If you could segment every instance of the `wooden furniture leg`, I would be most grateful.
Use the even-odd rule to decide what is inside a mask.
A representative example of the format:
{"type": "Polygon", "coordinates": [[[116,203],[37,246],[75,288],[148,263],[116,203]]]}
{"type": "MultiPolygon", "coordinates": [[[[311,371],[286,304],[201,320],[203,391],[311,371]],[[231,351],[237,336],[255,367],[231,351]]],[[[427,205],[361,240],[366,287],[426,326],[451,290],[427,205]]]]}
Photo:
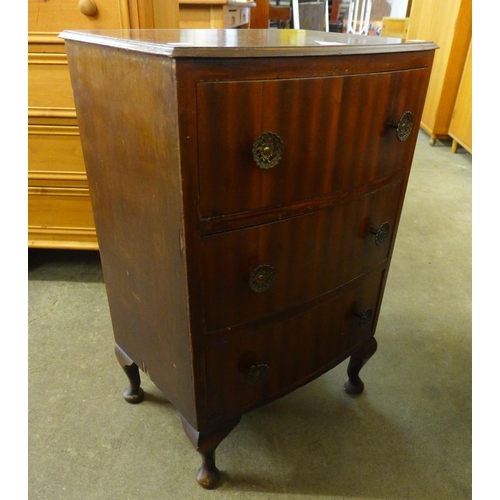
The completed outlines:
{"type": "Polygon", "coordinates": [[[140,385],[141,383],[139,369],[137,365],[133,361],[118,345],[115,345],[115,354],[122,368],[129,379],[130,385],[123,391],[123,396],[126,401],[131,404],[137,404],[143,401],[144,397],[144,392],[140,385]]]}
{"type": "Polygon", "coordinates": [[[364,384],[359,376],[361,369],[377,350],[377,343],[373,335],[368,341],[364,343],[362,347],[351,356],[347,371],[349,377],[345,384],[345,390],[350,394],[360,394],[364,388],[364,384]]]}
{"type": "Polygon", "coordinates": [[[215,450],[222,441],[236,426],[240,422],[241,417],[236,418],[217,427],[209,430],[200,432],[194,429],[181,415],[182,424],[185,432],[192,444],[202,457],[202,465],[198,471],[196,477],[197,481],[203,488],[210,489],[214,488],[218,483],[220,479],[220,473],[215,464],[215,450]]]}

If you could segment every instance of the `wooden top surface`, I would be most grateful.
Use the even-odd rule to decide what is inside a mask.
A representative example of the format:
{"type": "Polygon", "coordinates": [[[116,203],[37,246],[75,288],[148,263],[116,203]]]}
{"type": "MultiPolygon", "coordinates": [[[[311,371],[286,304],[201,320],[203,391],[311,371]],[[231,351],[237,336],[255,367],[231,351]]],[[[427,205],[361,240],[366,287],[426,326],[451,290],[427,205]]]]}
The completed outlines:
{"type": "Polygon", "coordinates": [[[135,30],[111,30],[63,31],[59,36],[63,39],[95,44],[154,54],[159,54],[174,58],[181,57],[272,57],[346,55],[433,50],[438,47],[432,42],[414,41],[395,38],[299,30],[257,29],[238,30],[230,29],[135,30]]]}

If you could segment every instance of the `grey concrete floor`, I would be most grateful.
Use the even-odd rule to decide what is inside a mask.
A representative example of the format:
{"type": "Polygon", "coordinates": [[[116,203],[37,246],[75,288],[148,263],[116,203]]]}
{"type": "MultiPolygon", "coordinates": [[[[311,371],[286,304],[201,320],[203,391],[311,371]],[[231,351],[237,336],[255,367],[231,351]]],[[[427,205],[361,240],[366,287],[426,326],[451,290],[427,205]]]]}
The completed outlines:
{"type": "Polygon", "coordinates": [[[430,147],[426,133],[420,134],[377,333],[379,350],[361,372],[367,389],[355,398],[343,392],[346,362],[308,385],[267,406],[247,414],[217,450],[217,461],[223,477],[219,488],[210,492],[200,488],[194,478],[201,461],[185,436],[177,412],[146,377],[142,377],[147,399],[140,405],[127,405],[120,393],[128,383],[114,356],[112,329],[98,253],[94,252],[29,250],[29,498],[33,500],[180,499],[334,499],[471,499],[472,436],[471,311],[471,195],[472,157],[462,150],[452,155],[448,141],[430,147]]]}

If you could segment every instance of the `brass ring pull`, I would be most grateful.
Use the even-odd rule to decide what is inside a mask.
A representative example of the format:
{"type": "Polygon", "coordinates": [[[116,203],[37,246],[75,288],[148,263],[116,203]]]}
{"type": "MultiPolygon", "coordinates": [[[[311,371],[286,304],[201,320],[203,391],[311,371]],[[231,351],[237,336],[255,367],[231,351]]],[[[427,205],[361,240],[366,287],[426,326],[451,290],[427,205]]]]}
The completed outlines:
{"type": "Polygon", "coordinates": [[[399,123],[391,124],[392,127],[396,129],[397,139],[401,142],[406,141],[410,135],[412,131],[414,119],[413,121],[413,115],[410,111],[406,111],[402,116],[398,122],[399,123]]]}
{"type": "Polygon", "coordinates": [[[378,229],[372,229],[371,228],[370,233],[375,235],[375,242],[376,246],[381,246],[386,241],[390,234],[391,228],[390,229],[390,224],[388,222],[384,222],[378,229]]]}
{"type": "Polygon", "coordinates": [[[262,385],[268,380],[270,373],[270,367],[265,364],[255,365],[251,366],[245,376],[247,382],[252,385],[262,385]]]}
{"type": "Polygon", "coordinates": [[[254,269],[251,274],[249,280],[249,284],[251,289],[256,292],[262,292],[268,289],[273,285],[275,278],[275,272],[272,266],[266,265],[262,265],[254,269]]]}
{"type": "Polygon", "coordinates": [[[282,139],[277,134],[270,132],[263,132],[255,141],[252,150],[254,162],[262,169],[269,169],[275,167],[283,156],[284,148],[282,139]]]}
{"type": "Polygon", "coordinates": [[[356,314],[356,315],[359,319],[359,328],[363,328],[370,324],[372,320],[373,316],[373,311],[371,308],[367,308],[364,312],[360,314],[356,314]]]}

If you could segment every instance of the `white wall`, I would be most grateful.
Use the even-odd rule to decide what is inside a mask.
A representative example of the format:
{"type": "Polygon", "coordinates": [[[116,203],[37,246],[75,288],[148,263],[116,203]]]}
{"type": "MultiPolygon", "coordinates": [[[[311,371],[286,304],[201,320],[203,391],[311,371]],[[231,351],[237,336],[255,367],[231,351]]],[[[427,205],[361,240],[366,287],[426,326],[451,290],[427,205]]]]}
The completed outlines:
{"type": "Polygon", "coordinates": [[[387,0],[388,3],[391,4],[391,12],[390,17],[398,18],[402,18],[406,17],[406,12],[408,4],[408,0],[387,0]]]}

